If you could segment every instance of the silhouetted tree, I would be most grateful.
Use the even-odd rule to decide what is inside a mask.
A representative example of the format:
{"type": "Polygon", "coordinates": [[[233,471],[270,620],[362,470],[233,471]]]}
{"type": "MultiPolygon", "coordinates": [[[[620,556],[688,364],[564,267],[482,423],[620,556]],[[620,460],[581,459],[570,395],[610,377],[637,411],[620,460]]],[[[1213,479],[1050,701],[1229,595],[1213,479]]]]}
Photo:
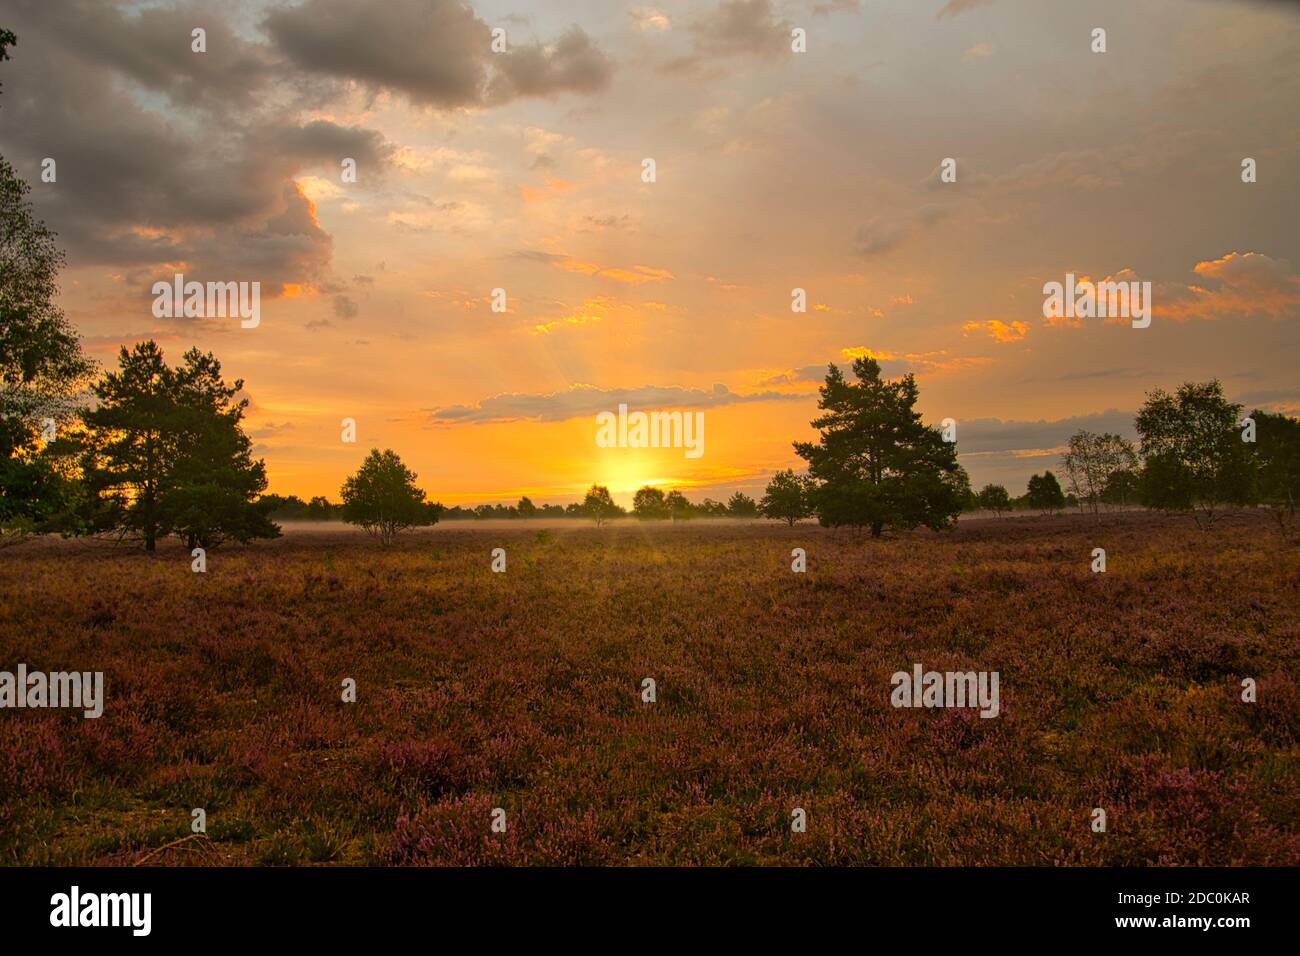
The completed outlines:
{"type": "Polygon", "coordinates": [[[651,486],[644,486],[635,493],[633,501],[633,514],[638,518],[644,520],[653,520],[666,519],[669,515],[664,492],[651,486]]]}
{"type": "MultiPolygon", "coordinates": [[[[56,304],[57,276],[65,258],[55,243],[55,234],[36,218],[27,197],[29,186],[17,176],[9,163],[0,156],[0,545],[15,542],[33,533],[76,528],[68,519],[76,490],[61,456],[65,446],[50,447],[46,425],[53,424],[57,431],[71,422],[96,366],[83,355],[76,332],[56,304]]],[[[0,59],[4,59],[4,45],[14,42],[12,33],[0,30],[0,59]]]]}
{"type": "Polygon", "coordinates": [[[1070,491],[1088,503],[1094,513],[1099,512],[1099,504],[1108,486],[1119,472],[1131,472],[1137,467],[1138,459],[1132,442],[1122,436],[1110,433],[1096,434],[1083,429],[1069,439],[1067,451],[1062,457],[1062,465],[1070,491]]]}
{"type": "Polygon", "coordinates": [[[769,483],[759,504],[759,509],[762,515],[771,519],[784,520],[791,526],[801,519],[814,515],[812,500],[813,483],[807,475],[797,475],[792,469],[776,472],[769,483]]]}
{"type": "Polygon", "coordinates": [[[152,340],[119,350],[119,367],[92,386],[98,404],[81,412],[82,431],[76,441],[85,483],[84,520],[89,530],[138,535],[151,552],[162,535],[178,534],[191,546],[211,547],[228,538],[244,541],[279,534],[258,497],[266,485],[264,462],[251,458],[251,443],[240,426],[248,400],[232,401],[244,382],[224,383],[216,357],[191,348],[176,369],[167,366],[161,349],[152,340]]]}
{"type": "Polygon", "coordinates": [[[985,485],[983,489],[978,493],[977,500],[980,508],[993,511],[999,516],[1010,509],[1011,503],[1009,492],[1004,486],[990,483],[985,485]]]}
{"type": "Polygon", "coordinates": [[[404,465],[397,454],[391,450],[372,449],[355,475],[348,477],[340,490],[343,507],[343,520],[359,525],[385,545],[391,544],[397,534],[410,528],[433,523],[438,518],[425,507],[425,492],[414,485],[417,475],[404,465]]]}
{"type": "Polygon", "coordinates": [[[1259,501],[1268,507],[1276,520],[1280,531],[1286,536],[1294,529],[1297,504],[1300,503],[1300,419],[1258,410],[1250,414],[1256,425],[1255,457],[1257,468],[1257,488],[1259,501]]]}
{"type": "Polygon", "coordinates": [[[960,510],[963,493],[955,443],[944,441],[941,430],[924,425],[914,407],[919,393],[911,373],[897,380],[883,380],[879,363],[867,356],[852,363],[856,382],[847,381],[837,365],[831,364],[820,392],[819,408],[825,413],[811,423],[821,433],[818,443],[795,442],[795,451],[809,463],[809,473],[818,483],[813,496],[820,522],[827,526],[869,526],[874,538],[886,527],[910,528],[922,525],[936,529],[950,526],[960,510]]]}
{"type": "Polygon", "coordinates": [[[1250,500],[1253,488],[1253,464],[1239,428],[1242,407],[1227,401],[1217,380],[1204,383],[1184,383],[1174,395],[1159,389],[1149,393],[1135,424],[1141,437],[1144,466],[1141,481],[1141,493],[1145,504],[1159,509],[1191,512],[1199,527],[1209,529],[1223,504],[1244,504],[1250,500]]]}
{"type": "Polygon", "coordinates": [[[749,518],[757,517],[759,513],[758,506],[754,499],[737,490],[730,498],[727,507],[728,514],[732,517],[749,518]]]}
{"type": "Polygon", "coordinates": [[[692,506],[681,492],[674,489],[669,492],[664,500],[664,506],[668,515],[673,521],[691,519],[694,514],[692,506]]]}
{"type": "Polygon", "coordinates": [[[1049,470],[1042,475],[1033,474],[1029,479],[1027,489],[1026,502],[1029,507],[1035,508],[1045,513],[1050,513],[1063,509],[1066,504],[1065,495],[1056,476],[1049,470]]]}
{"type": "Polygon", "coordinates": [[[584,515],[594,520],[598,528],[607,520],[623,513],[622,509],[615,504],[607,487],[593,484],[586,494],[581,509],[584,515]]]}

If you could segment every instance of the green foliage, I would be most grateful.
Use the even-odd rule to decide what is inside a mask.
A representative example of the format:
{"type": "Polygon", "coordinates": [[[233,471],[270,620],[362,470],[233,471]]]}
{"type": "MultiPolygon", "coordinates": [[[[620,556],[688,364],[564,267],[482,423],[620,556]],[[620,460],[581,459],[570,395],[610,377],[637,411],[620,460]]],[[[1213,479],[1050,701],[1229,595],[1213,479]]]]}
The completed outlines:
{"type": "MultiPolygon", "coordinates": [[[[95,367],[82,353],[77,334],[56,304],[57,274],[64,261],[53,232],[35,217],[27,197],[29,186],[17,177],[9,163],[0,156],[0,544],[12,543],[31,534],[65,528],[75,491],[43,443],[41,421],[46,418],[61,427],[73,417],[79,396],[95,367]]],[[[0,59],[4,59],[4,46],[13,42],[13,34],[0,30],[0,59]]]]}
{"type": "Polygon", "coordinates": [[[1000,516],[1004,512],[1009,511],[1011,507],[1011,499],[1008,491],[1004,486],[990,483],[984,486],[975,498],[980,509],[993,511],[1000,516]]]}
{"type": "Polygon", "coordinates": [[[1030,477],[1027,488],[1026,501],[1029,507],[1048,513],[1058,511],[1064,508],[1066,504],[1066,498],[1059,482],[1055,475],[1050,470],[1041,475],[1034,474],[1030,477]]]}
{"type": "Polygon", "coordinates": [[[17,37],[11,30],[5,29],[0,29],[0,62],[9,60],[8,47],[17,45],[17,37]]]}
{"type": "Polygon", "coordinates": [[[733,517],[746,518],[753,518],[759,516],[758,504],[750,497],[741,492],[737,491],[730,498],[727,507],[728,514],[733,517]]]}
{"type": "Polygon", "coordinates": [[[762,515],[771,519],[784,520],[792,526],[800,519],[810,517],[815,513],[812,501],[815,484],[807,475],[797,475],[792,469],[776,472],[769,483],[759,504],[759,509],[762,515]]]}
{"type": "Polygon", "coordinates": [[[940,429],[925,426],[915,408],[919,390],[911,373],[898,380],[883,380],[878,362],[870,357],[857,359],[852,366],[857,382],[848,382],[837,366],[830,364],[818,407],[825,413],[811,423],[821,434],[818,442],[795,442],[795,451],[809,463],[809,473],[818,483],[813,499],[822,525],[868,526],[875,537],[886,527],[913,528],[921,524],[938,530],[952,525],[964,498],[955,444],[944,441],[940,429]]]}
{"type": "Polygon", "coordinates": [[[241,379],[227,386],[215,356],[191,348],[177,368],[168,367],[161,349],[151,340],[119,351],[119,366],[92,387],[98,405],[81,413],[84,433],[76,438],[87,493],[82,516],[89,531],[111,531],[139,536],[151,552],[161,536],[177,534],[190,546],[214,547],[228,539],[241,541],[278,536],[278,528],[269,520],[270,505],[257,502],[266,485],[265,463],[251,458],[251,443],[241,426],[248,399],[233,400],[244,384],[241,379]]]}
{"type": "Polygon", "coordinates": [[[1069,439],[1068,448],[1061,461],[1070,492],[1089,505],[1094,514],[1099,511],[1099,504],[1109,488],[1114,488],[1120,474],[1134,473],[1138,463],[1137,453],[1132,442],[1122,436],[1110,433],[1096,434],[1082,429],[1069,439]]]}
{"type": "Polygon", "coordinates": [[[1253,495],[1253,463],[1239,429],[1242,408],[1225,400],[1221,384],[1216,380],[1205,383],[1184,383],[1174,395],[1158,389],[1149,394],[1137,417],[1136,426],[1141,437],[1144,466],[1140,487],[1145,504],[1162,510],[1191,511],[1199,526],[1209,528],[1222,505],[1247,503],[1253,495]]]}
{"type": "Polygon", "coordinates": [[[1256,437],[1254,455],[1257,468],[1257,492],[1259,501],[1269,508],[1283,533],[1288,535],[1294,528],[1297,503],[1300,503],[1300,419],[1258,410],[1250,414],[1256,425],[1256,437]]]}
{"type": "Polygon", "coordinates": [[[372,449],[356,473],[346,479],[341,489],[343,521],[359,525],[385,545],[391,544],[398,533],[413,527],[435,523],[438,516],[426,506],[424,491],[415,486],[417,475],[407,468],[394,451],[372,449]]]}

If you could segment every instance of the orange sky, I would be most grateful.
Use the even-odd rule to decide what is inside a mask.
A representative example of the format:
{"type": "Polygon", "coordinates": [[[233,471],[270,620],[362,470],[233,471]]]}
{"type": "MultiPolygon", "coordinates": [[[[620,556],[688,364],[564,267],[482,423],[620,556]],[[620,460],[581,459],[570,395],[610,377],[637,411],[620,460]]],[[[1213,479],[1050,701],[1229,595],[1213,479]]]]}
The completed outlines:
{"type": "Polygon", "coordinates": [[[155,336],[173,358],[192,343],[214,351],[252,400],[248,423],[276,493],[331,496],[371,446],[397,449],[433,499],[569,501],[598,481],[625,503],[644,482],[682,488],[690,498],[759,491],[774,470],[799,465],[790,442],[807,437],[824,366],[870,350],[891,374],[917,373],[926,420],[957,419],[960,458],[976,482],[1003,481],[1018,495],[1030,472],[1053,467],[1072,430],[1126,428],[1147,389],[1216,375],[1239,401],[1300,409],[1294,362],[1300,304],[1300,131],[1300,16],[1280,6],[1161,0],[1088,4],[784,2],[477,4],[311,0],[296,4],[89,6],[75,23],[33,2],[18,3],[14,60],[4,65],[0,144],[69,248],[62,303],[98,359],[110,363],[119,344],[155,336]],[[1152,281],[1156,307],[1152,327],[1044,320],[1042,285],[1070,273],[1152,281]],[[179,271],[194,279],[263,282],[262,321],[252,330],[225,319],[154,319],[149,286],[179,271]],[[635,409],[703,409],[705,454],[597,447],[595,414],[625,400],[635,409]],[[120,59],[91,56],[76,31],[123,39],[120,59]],[[505,27],[513,53],[495,57],[485,46],[491,27],[505,27]],[[207,24],[209,52],[189,51],[189,28],[207,24]],[[59,181],[40,183],[40,159],[57,155],[59,181]],[[1259,182],[1240,182],[1243,156],[1258,159],[1259,182]],[[1095,25],[1108,28],[1107,53],[1088,49],[1095,25]],[[939,181],[942,158],[957,158],[957,183],[939,181]],[[790,52],[790,30],[806,29],[808,52],[790,52]],[[357,183],[341,181],[340,161],[357,158],[357,183]],[[791,312],[791,289],[807,290],[807,313],[791,312]],[[340,441],[342,418],[357,420],[356,444],[340,441]],[[488,307],[496,288],[508,295],[504,315],[488,307]],[[383,19],[358,35],[348,16],[383,19]],[[655,159],[657,181],[642,182],[643,159],[655,159]]]}

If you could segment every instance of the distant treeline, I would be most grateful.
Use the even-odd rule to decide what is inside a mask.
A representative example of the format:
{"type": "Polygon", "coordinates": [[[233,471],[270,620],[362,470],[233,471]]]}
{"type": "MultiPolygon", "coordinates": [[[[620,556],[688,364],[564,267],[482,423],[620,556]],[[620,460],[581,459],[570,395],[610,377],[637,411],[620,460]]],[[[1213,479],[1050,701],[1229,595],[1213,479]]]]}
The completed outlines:
{"type": "MultiPolygon", "coordinates": [[[[605,517],[633,516],[650,519],[683,519],[701,517],[755,518],[762,515],[758,502],[738,491],[726,503],[705,497],[700,502],[689,502],[678,491],[664,494],[656,489],[641,489],[638,508],[628,509],[615,504],[605,517]]],[[[514,505],[500,503],[469,506],[446,506],[436,502],[425,503],[432,521],[551,518],[591,519],[590,507],[584,502],[572,502],[566,505],[546,503],[537,505],[525,495],[514,505]]],[[[259,498],[259,506],[265,507],[270,517],[278,521],[344,521],[344,506],[317,495],[306,501],[295,495],[283,496],[269,493],[259,498]]]]}

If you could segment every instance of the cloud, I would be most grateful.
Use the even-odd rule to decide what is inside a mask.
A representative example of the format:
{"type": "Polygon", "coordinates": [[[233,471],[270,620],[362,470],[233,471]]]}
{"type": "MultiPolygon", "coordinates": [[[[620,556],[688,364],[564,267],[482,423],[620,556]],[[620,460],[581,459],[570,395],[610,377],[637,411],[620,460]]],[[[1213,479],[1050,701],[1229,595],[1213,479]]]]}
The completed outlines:
{"type": "Polygon", "coordinates": [[[502,423],[520,421],[555,422],[595,415],[603,411],[614,411],[621,403],[634,410],[697,408],[707,409],[742,403],[804,399],[804,395],[768,391],[745,394],[735,393],[722,384],[715,384],[711,390],[676,386],[645,385],[640,387],[604,389],[586,384],[576,384],[561,392],[546,394],[512,393],[493,396],[473,405],[454,405],[428,411],[427,421],[434,425],[502,423]]]}
{"type": "MultiPolygon", "coordinates": [[[[1150,300],[1153,319],[1180,322],[1191,320],[1236,320],[1263,317],[1275,320],[1300,317],[1300,275],[1295,272],[1289,261],[1255,252],[1229,252],[1221,257],[1196,263],[1192,270],[1195,279],[1190,282],[1152,282],[1150,300]]],[[[1095,281],[1099,283],[1120,283],[1120,297],[1125,299],[1132,284],[1143,281],[1135,271],[1126,267],[1095,281]]],[[[1077,317],[1044,317],[1044,324],[1055,326],[1085,327],[1090,321],[1077,317]]],[[[1120,314],[1105,318],[1106,323],[1125,324],[1131,320],[1120,314]]],[[[1076,288],[1084,282],[1095,282],[1088,274],[1077,273],[1076,288]]]]}
{"type": "Polygon", "coordinates": [[[979,7],[991,5],[994,0],[950,0],[936,13],[936,20],[940,20],[946,17],[951,17],[979,7]]]}
{"type": "Polygon", "coordinates": [[[999,342],[1016,342],[1024,339],[1029,327],[1027,323],[1020,321],[1012,321],[1009,325],[999,320],[988,320],[983,322],[974,321],[965,323],[962,328],[966,333],[975,332],[984,332],[991,338],[999,342]]]}
{"type": "Polygon", "coordinates": [[[386,0],[382,4],[361,0],[308,0],[297,6],[272,10],[262,23],[278,50],[297,66],[320,75],[354,80],[376,91],[387,90],[403,94],[416,104],[445,109],[481,106],[527,96],[551,96],[561,92],[594,93],[608,85],[613,65],[578,26],[570,28],[552,45],[508,43],[507,53],[493,54],[491,28],[460,0],[386,0]]]}
{"type": "Polygon", "coordinates": [[[508,53],[498,57],[498,71],[489,84],[487,97],[490,102],[504,102],[521,97],[549,97],[564,92],[587,94],[599,92],[608,86],[613,75],[613,65],[607,56],[595,45],[581,28],[574,26],[565,32],[553,46],[544,47],[540,44],[521,46],[511,45],[508,53]]]}
{"type": "Polygon", "coordinates": [[[621,267],[606,267],[570,256],[534,250],[524,250],[514,254],[516,258],[521,258],[544,263],[563,271],[580,273],[629,284],[640,284],[667,280],[675,278],[669,270],[641,265],[636,265],[629,268],[621,267]]]}
{"type": "Polygon", "coordinates": [[[1162,285],[1153,290],[1153,316],[1181,322],[1191,318],[1214,320],[1266,316],[1275,320],[1300,316],[1300,279],[1288,261],[1253,252],[1240,253],[1230,252],[1220,258],[1198,262],[1192,269],[1198,280],[1184,286],[1162,285]]]}
{"type": "Polygon", "coordinates": [[[645,9],[635,8],[629,11],[629,15],[633,22],[636,29],[642,31],[664,32],[672,29],[672,22],[669,16],[656,9],[650,8],[645,9]]]}
{"type": "Polygon", "coordinates": [[[1111,432],[1131,437],[1135,436],[1133,412],[1110,409],[1101,412],[1055,420],[958,419],[957,442],[959,453],[965,455],[1024,452],[1054,453],[1054,449],[1066,445],[1073,434],[1082,429],[1098,433],[1111,432]]]}
{"type": "MultiPolygon", "coordinates": [[[[885,378],[897,378],[909,373],[941,373],[962,370],[988,364],[992,359],[976,356],[953,356],[946,350],[903,354],[873,349],[863,346],[840,349],[840,355],[850,361],[833,363],[849,378],[853,379],[851,361],[858,358],[871,357],[877,361],[885,378]]],[[[761,388],[788,385],[823,384],[827,373],[827,362],[790,369],[760,380],[756,385],[761,388]]]]}
{"type": "Polygon", "coordinates": [[[333,310],[335,315],[343,319],[351,319],[355,317],[359,314],[359,308],[355,301],[348,296],[340,294],[335,296],[333,302],[333,310]]]}
{"type": "Polygon", "coordinates": [[[857,229],[853,244],[853,252],[858,256],[871,257],[895,248],[913,233],[944,218],[947,212],[944,208],[934,204],[928,204],[911,213],[889,216],[881,215],[874,217],[857,229]]]}
{"type": "Polygon", "coordinates": [[[343,158],[353,158],[357,164],[359,181],[387,168],[398,149],[377,131],[354,125],[344,126],[328,120],[318,119],[302,125],[266,125],[252,132],[249,143],[250,148],[260,153],[272,151],[303,166],[320,165],[329,166],[334,174],[340,172],[343,158]]]}
{"type": "Polygon", "coordinates": [[[926,352],[901,354],[859,346],[840,349],[841,354],[850,359],[865,357],[875,358],[881,366],[882,372],[886,377],[897,376],[908,373],[942,373],[963,370],[989,364],[993,359],[981,356],[955,356],[945,349],[926,352]]]}
{"type": "Polygon", "coordinates": [[[694,19],[689,27],[693,40],[693,49],[690,55],[673,60],[667,66],[670,71],[696,68],[709,59],[749,56],[772,57],[790,53],[791,23],[776,18],[770,0],[723,0],[716,8],[694,19]]]}
{"type": "Polygon", "coordinates": [[[274,65],[264,48],[235,34],[224,21],[185,5],[145,8],[129,14],[116,4],[79,0],[49,3],[44,0],[15,0],[15,15],[24,31],[32,24],[41,23],[35,37],[22,36],[25,48],[36,49],[46,36],[58,36],[59,46],[86,64],[117,72],[146,88],[163,94],[176,106],[199,106],[219,113],[251,106],[260,87],[274,75],[274,65]],[[198,55],[191,50],[191,31],[198,25],[206,30],[206,52],[198,55]]]}
{"type": "Polygon", "coordinates": [[[814,16],[823,16],[838,12],[859,13],[861,9],[859,0],[828,0],[814,4],[812,11],[814,16]]]}
{"type": "Polygon", "coordinates": [[[268,297],[287,284],[318,284],[328,276],[333,243],[316,219],[312,201],[293,180],[305,169],[326,165],[336,178],[342,157],[357,158],[365,176],[381,175],[394,149],[377,131],[318,119],[302,124],[276,100],[273,63],[267,51],[237,37],[218,15],[206,11],[200,20],[208,32],[208,53],[190,52],[190,31],[195,20],[187,8],[149,8],[133,15],[116,6],[76,2],[48,4],[19,0],[10,25],[23,36],[21,67],[8,78],[5,101],[6,149],[20,171],[33,170],[45,155],[58,159],[58,186],[34,194],[39,213],[58,233],[73,265],[102,264],[129,267],[131,282],[152,280],[159,271],[184,271],[197,279],[261,281],[268,297]],[[140,87],[163,95],[182,112],[140,93],[140,87]]]}

